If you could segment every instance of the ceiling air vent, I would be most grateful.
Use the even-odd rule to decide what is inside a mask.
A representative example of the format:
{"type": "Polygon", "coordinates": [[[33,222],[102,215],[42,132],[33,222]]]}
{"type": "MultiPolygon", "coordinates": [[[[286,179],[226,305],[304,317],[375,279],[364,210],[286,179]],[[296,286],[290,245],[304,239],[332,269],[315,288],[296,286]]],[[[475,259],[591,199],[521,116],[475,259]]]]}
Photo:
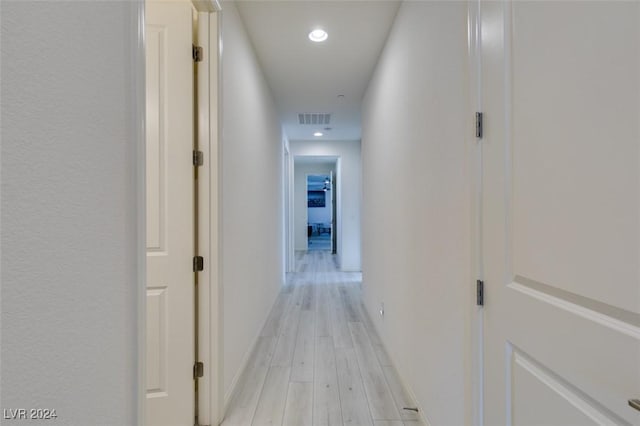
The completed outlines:
{"type": "Polygon", "coordinates": [[[327,113],[298,113],[299,124],[304,125],[328,125],[330,122],[331,114],[327,113]]]}

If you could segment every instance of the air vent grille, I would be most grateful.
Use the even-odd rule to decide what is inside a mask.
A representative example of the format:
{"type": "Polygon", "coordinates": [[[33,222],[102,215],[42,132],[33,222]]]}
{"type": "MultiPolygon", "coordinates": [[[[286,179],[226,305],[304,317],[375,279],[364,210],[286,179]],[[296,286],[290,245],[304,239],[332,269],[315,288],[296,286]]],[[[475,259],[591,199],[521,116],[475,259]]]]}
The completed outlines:
{"type": "Polygon", "coordinates": [[[331,114],[327,113],[298,113],[299,124],[304,125],[328,125],[330,122],[331,114]]]}

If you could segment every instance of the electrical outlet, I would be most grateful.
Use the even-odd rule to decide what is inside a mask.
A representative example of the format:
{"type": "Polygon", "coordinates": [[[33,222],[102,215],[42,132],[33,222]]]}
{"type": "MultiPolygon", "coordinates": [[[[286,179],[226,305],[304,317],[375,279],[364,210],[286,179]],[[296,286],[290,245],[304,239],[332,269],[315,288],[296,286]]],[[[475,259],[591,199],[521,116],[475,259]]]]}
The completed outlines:
{"type": "Polygon", "coordinates": [[[384,317],[385,312],[384,309],[384,304],[382,301],[380,305],[380,310],[379,312],[381,317],[384,317]]]}

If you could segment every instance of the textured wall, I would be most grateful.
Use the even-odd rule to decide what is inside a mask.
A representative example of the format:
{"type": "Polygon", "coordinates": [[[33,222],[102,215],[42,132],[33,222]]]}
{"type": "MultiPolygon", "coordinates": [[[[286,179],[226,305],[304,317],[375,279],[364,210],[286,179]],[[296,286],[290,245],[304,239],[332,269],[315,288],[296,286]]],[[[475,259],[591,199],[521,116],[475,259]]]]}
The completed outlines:
{"type": "Polygon", "coordinates": [[[228,392],[265,320],[283,281],[283,153],[281,129],[271,94],[257,62],[255,55],[233,2],[225,2],[223,13],[223,87],[222,185],[222,274],[224,297],[224,375],[225,391],[228,392]]]}
{"type": "Polygon", "coordinates": [[[431,1],[427,2],[404,2],[401,6],[364,100],[362,150],[363,168],[363,288],[366,306],[404,379],[415,394],[432,425],[461,425],[468,421],[468,379],[465,375],[465,354],[469,352],[467,327],[471,310],[470,233],[470,200],[467,149],[472,140],[469,104],[466,88],[468,80],[466,2],[431,1]],[[385,319],[378,314],[381,301],[385,304],[385,319]]]}
{"type": "Polygon", "coordinates": [[[2,2],[1,161],[2,284],[1,291],[1,408],[56,408],[58,425],[130,425],[136,422],[136,273],[135,128],[133,124],[132,49],[135,45],[131,5],[124,2],[2,2]]]}

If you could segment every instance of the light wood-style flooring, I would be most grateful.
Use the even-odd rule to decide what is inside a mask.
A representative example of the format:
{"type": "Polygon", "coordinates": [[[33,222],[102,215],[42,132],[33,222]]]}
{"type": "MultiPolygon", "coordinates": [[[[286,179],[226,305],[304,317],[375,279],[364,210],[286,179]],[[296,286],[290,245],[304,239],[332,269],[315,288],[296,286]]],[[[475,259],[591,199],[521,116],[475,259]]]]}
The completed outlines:
{"type": "Polygon", "coordinates": [[[334,256],[325,251],[297,252],[297,271],[289,275],[287,284],[278,297],[245,370],[239,380],[222,426],[272,425],[303,426],[363,425],[370,426],[422,426],[417,413],[403,408],[416,406],[402,386],[395,370],[361,303],[360,288],[362,274],[338,272],[334,256]]]}

